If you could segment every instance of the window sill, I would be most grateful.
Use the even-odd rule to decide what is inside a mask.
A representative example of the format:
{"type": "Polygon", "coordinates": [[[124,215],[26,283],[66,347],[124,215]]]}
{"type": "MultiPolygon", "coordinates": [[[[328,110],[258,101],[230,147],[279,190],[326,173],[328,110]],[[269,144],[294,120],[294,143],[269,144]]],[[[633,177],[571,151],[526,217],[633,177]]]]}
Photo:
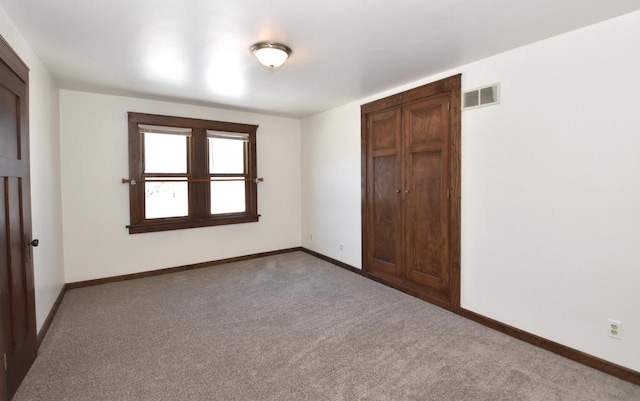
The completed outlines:
{"type": "Polygon", "coordinates": [[[153,232],[176,230],[194,228],[224,225],[246,223],[259,221],[260,215],[251,215],[243,214],[241,215],[232,215],[220,216],[204,219],[193,219],[185,220],[177,219],[153,221],[128,225],[129,234],[135,234],[153,232]]]}

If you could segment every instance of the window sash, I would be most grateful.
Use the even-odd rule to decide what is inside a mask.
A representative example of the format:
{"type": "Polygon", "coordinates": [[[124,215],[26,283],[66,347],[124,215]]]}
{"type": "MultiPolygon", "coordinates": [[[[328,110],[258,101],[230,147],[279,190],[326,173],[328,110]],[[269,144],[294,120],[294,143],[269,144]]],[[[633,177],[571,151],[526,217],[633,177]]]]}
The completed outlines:
{"type": "Polygon", "coordinates": [[[176,174],[183,175],[189,175],[191,170],[191,162],[190,158],[192,145],[191,146],[192,139],[191,134],[186,135],[180,134],[175,134],[178,136],[185,137],[185,146],[184,150],[186,153],[186,167],[185,171],[175,171],[171,172],[166,170],[162,171],[148,171],[146,143],[146,138],[145,134],[157,134],[166,135],[169,133],[163,132],[162,133],[155,131],[147,131],[149,132],[140,133],[140,139],[142,155],[142,172],[141,177],[152,175],[159,175],[168,176],[176,174]]]}
{"type": "MultiPolygon", "coordinates": [[[[155,178],[161,178],[167,180],[163,182],[144,183],[145,196],[144,199],[144,210],[145,214],[144,219],[148,221],[172,219],[182,219],[187,218],[190,214],[190,205],[189,196],[190,198],[188,183],[184,182],[173,182],[175,181],[188,178],[187,176],[163,176],[155,178]],[[170,185],[172,182],[180,187],[186,186],[186,204],[182,205],[174,201],[173,205],[170,198],[168,205],[165,199],[165,207],[168,206],[171,212],[161,215],[157,209],[158,201],[162,202],[161,196],[153,200],[148,191],[154,187],[161,192],[165,192],[171,189],[170,185]],[[151,203],[155,207],[150,210],[150,205],[147,203],[151,201],[156,201],[151,203]],[[179,209],[181,213],[176,213],[179,209]]],[[[175,191],[172,198],[176,197],[175,191]]],[[[177,195],[181,195],[180,190],[177,195]]],[[[182,196],[178,196],[179,201],[182,196]]]]}
{"type": "MultiPolygon", "coordinates": [[[[220,169],[216,170],[216,165],[219,169],[221,166],[210,158],[216,153],[211,147],[213,145],[209,139],[222,139],[227,140],[232,138],[216,136],[207,136],[207,170],[210,175],[235,175],[240,174],[248,178],[249,170],[249,165],[248,160],[250,156],[249,142],[243,140],[239,143],[236,142],[234,145],[242,144],[242,154],[238,156],[242,157],[241,165],[236,163],[227,164],[227,169],[224,170],[220,169]],[[239,171],[241,167],[242,171],[239,171]]],[[[229,151],[222,156],[223,159],[230,154],[230,149],[226,149],[229,151]]],[[[239,150],[238,148],[233,150],[239,150]]]]}

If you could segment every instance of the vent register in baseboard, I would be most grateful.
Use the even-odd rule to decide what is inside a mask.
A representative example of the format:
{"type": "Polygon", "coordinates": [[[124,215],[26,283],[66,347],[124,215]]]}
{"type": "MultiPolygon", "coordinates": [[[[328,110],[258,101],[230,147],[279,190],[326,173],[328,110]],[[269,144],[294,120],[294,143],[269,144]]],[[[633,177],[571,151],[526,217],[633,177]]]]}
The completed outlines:
{"type": "Polygon", "coordinates": [[[465,91],[462,98],[463,104],[462,110],[472,109],[492,105],[499,104],[500,100],[499,95],[499,83],[477,88],[469,91],[465,91]]]}

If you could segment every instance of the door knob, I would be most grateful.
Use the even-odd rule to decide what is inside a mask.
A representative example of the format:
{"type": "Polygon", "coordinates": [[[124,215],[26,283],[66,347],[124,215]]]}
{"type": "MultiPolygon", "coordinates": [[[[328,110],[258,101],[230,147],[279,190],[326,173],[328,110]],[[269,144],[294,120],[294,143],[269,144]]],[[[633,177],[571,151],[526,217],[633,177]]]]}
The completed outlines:
{"type": "Polygon", "coordinates": [[[402,191],[400,189],[396,189],[395,192],[395,193],[399,193],[402,191]]]}
{"type": "Polygon", "coordinates": [[[410,192],[410,190],[405,190],[405,194],[411,193],[410,192]]]}
{"type": "Polygon", "coordinates": [[[37,239],[35,239],[33,240],[28,244],[34,247],[37,247],[39,244],[39,240],[37,239]]]}

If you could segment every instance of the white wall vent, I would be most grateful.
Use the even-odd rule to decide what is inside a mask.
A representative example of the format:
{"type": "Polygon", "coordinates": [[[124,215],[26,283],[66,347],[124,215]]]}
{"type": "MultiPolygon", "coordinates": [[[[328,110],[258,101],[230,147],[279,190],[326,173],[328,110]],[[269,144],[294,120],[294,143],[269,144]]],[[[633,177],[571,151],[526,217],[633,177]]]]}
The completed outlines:
{"type": "Polygon", "coordinates": [[[463,110],[466,110],[481,107],[497,104],[499,103],[499,82],[494,84],[474,89],[463,93],[463,110]]]}

